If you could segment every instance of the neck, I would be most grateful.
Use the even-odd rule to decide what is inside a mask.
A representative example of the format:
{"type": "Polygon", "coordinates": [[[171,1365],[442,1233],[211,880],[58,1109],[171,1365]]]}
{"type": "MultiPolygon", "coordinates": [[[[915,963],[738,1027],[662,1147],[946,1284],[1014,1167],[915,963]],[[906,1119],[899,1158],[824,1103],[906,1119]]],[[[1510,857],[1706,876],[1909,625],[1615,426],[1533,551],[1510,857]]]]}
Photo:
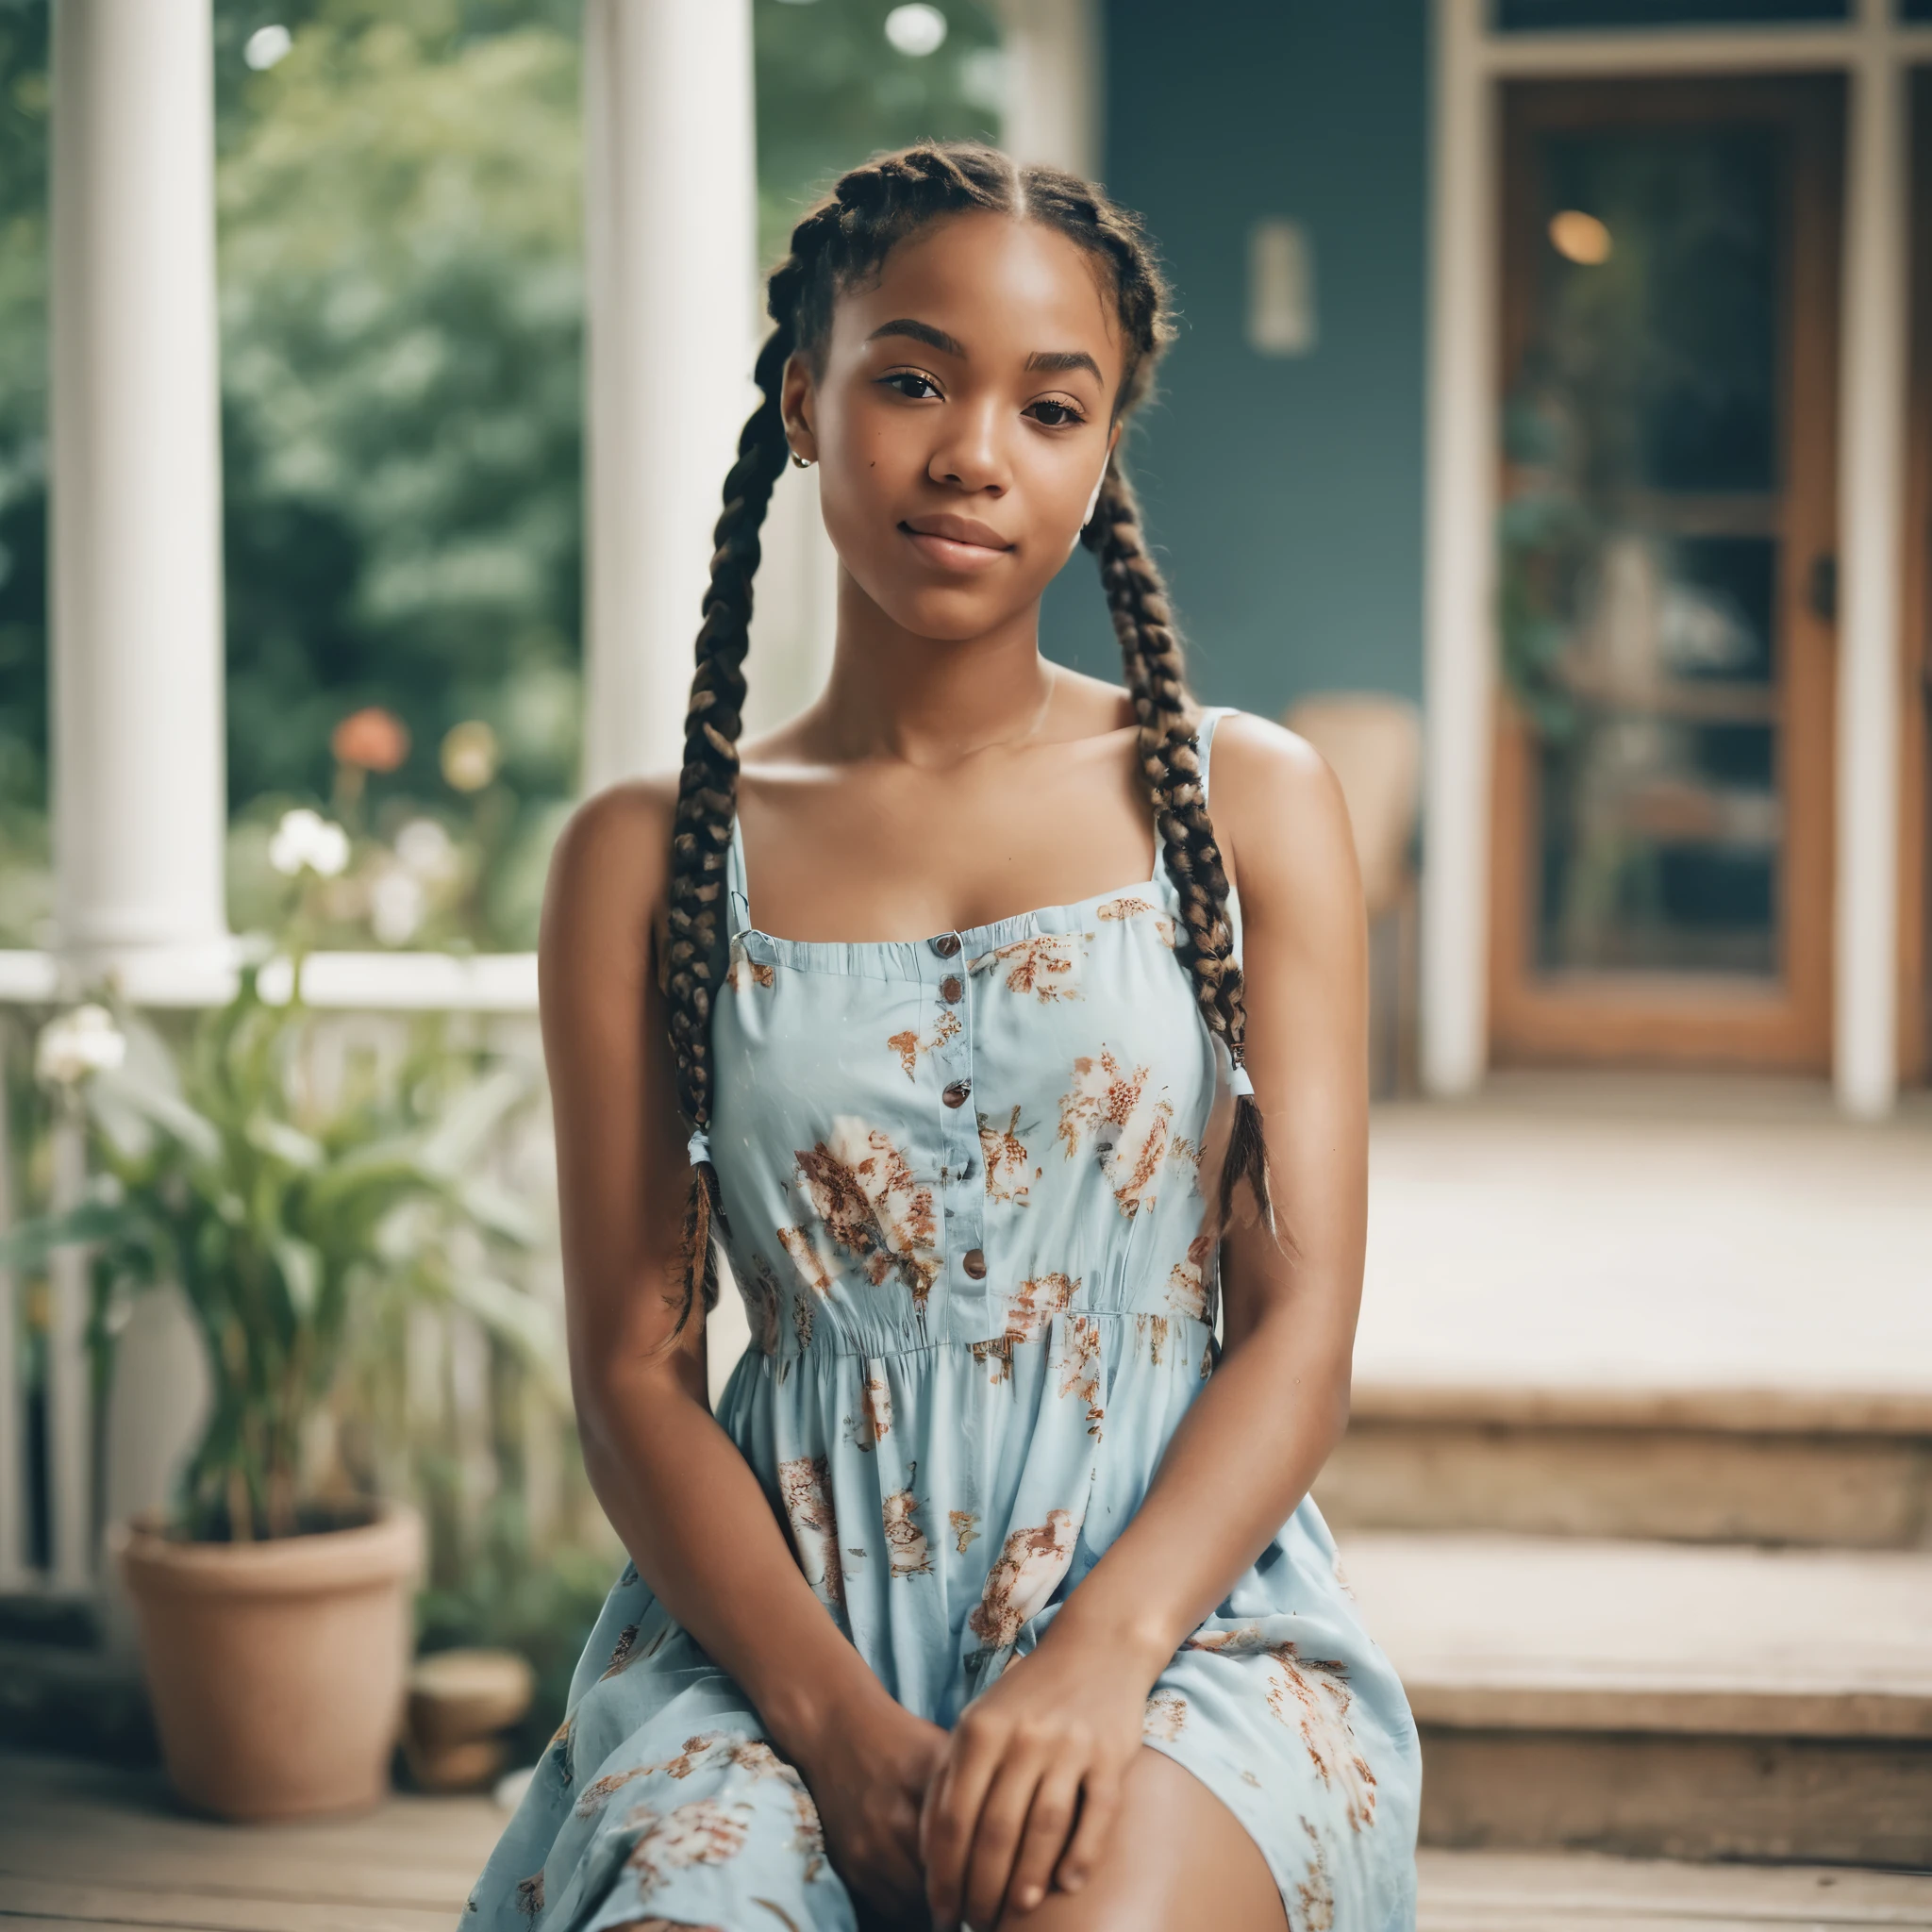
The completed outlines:
{"type": "Polygon", "coordinates": [[[990,631],[960,640],[936,640],[910,632],[889,618],[841,566],[839,575],[837,639],[831,673],[818,710],[842,757],[883,756],[925,768],[949,766],[992,745],[1012,743],[1041,729],[1054,687],[1054,669],[1038,652],[1038,602],[990,631]]]}

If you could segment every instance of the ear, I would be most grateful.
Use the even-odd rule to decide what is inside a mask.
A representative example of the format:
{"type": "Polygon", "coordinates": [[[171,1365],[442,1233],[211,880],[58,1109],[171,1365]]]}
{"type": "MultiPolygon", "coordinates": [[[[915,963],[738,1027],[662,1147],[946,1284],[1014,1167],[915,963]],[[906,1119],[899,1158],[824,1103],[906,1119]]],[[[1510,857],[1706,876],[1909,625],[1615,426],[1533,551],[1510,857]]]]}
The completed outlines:
{"type": "Polygon", "coordinates": [[[802,352],[795,352],[788,358],[781,387],[780,408],[787,439],[794,452],[809,460],[816,460],[818,454],[813,419],[815,412],[815,382],[808,358],[802,352]]]}

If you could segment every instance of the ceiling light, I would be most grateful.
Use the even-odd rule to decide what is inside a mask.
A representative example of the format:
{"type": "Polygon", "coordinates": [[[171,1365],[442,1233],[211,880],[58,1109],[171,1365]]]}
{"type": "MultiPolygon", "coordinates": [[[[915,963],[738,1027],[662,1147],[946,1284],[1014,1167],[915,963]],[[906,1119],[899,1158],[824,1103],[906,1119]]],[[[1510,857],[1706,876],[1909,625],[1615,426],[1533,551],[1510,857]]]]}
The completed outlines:
{"type": "Polygon", "coordinates": [[[1548,234],[1553,246],[1569,260],[1583,265],[1600,265],[1612,254],[1612,238],[1607,225],[1595,216],[1576,209],[1567,209],[1555,214],[1548,225],[1548,234]]]}

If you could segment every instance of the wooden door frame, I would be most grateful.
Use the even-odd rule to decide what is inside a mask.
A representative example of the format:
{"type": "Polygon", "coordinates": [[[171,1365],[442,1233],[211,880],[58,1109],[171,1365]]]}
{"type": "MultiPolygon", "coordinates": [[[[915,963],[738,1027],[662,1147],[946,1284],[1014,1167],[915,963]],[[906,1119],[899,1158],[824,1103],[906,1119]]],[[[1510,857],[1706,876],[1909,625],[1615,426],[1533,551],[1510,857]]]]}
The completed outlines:
{"type": "Polygon", "coordinates": [[[1932,735],[1932,66],[1914,69],[1909,89],[1911,125],[1911,271],[1907,435],[1908,459],[1903,597],[1905,647],[1901,652],[1901,707],[1898,1047],[1900,1077],[1906,1084],[1932,1080],[1932,805],[1927,784],[1932,735]]]}
{"type": "MultiPolygon", "coordinates": [[[[1785,795],[1815,798],[1815,813],[1787,817],[1779,877],[1781,974],[1776,982],[1732,975],[1571,973],[1540,980],[1529,963],[1536,892],[1536,775],[1530,730],[1505,689],[1497,690],[1491,799],[1489,977],[1491,1057],[1496,1063],[1635,1061],[1828,1071],[1832,1048],[1835,655],[1832,628],[1810,609],[1807,577],[1815,556],[1836,552],[1839,266],[1844,100],[1840,75],[1518,82],[1505,89],[1503,103],[1496,393],[1506,394],[1525,345],[1533,298],[1534,223],[1526,219],[1531,140],[1554,127],[1765,122],[1791,132],[1798,158],[1789,181],[1783,428],[1785,499],[1776,599],[1781,697],[1776,738],[1785,795]]],[[[1501,452],[1497,452],[1496,500],[1507,501],[1501,452]]]]}

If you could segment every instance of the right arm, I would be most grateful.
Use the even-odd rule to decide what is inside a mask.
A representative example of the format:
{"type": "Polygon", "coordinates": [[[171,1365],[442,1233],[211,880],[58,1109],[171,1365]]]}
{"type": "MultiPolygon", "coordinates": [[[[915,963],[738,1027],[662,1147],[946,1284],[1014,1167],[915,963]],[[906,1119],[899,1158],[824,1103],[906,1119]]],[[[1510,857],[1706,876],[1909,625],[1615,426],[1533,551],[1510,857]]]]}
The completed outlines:
{"type": "Polygon", "coordinates": [[[539,949],[541,1023],[554,1111],[571,1379],[586,1468],[593,1490],[646,1584],[703,1649],[749,1696],[777,1750],[800,1768],[821,1807],[836,1861],[864,1890],[918,1897],[922,1886],[912,1850],[925,1772],[945,1736],[902,1710],[834,1623],[804,1577],[758,1479],[708,1408],[702,1308],[675,1332],[682,1291],[681,1230],[689,1174],[657,958],[668,890],[672,788],[642,782],[610,788],[578,808],[558,841],[546,885],[539,949]],[[904,1803],[889,1803],[865,1757],[883,1757],[904,1803]]]}

